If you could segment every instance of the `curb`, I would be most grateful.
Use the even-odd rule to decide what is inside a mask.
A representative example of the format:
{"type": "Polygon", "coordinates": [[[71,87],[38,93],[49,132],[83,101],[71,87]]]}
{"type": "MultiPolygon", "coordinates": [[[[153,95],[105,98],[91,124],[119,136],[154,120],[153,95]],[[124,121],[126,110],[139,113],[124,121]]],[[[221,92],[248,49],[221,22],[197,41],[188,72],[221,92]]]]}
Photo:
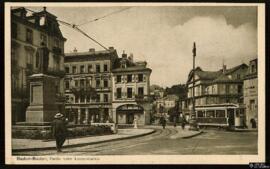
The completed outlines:
{"type": "Polygon", "coordinates": [[[182,139],[186,139],[194,137],[199,135],[203,133],[203,131],[200,131],[200,132],[192,135],[181,137],[182,139]]]}
{"type": "MultiPolygon", "coordinates": [[[[67,148],[78,147],[82,146],[91,145],[95,144],[108,142],[122,140],[134,138],[140,137],[151,134],[156,132],[157,131],[153,129],[152,131],[145,133],[131,136],[127,137],[119,138],[109,139],[107,140],[97,141],[86,143],[81,143],[70,145],[64,145],[63,148],[67,148]]],[[[40,147],[38,148],[33,148],[17,149],[12,149],[12,152],[16,152],[31,151],[48,150],[54,150],[57,148],[53,147],[40,147]]]]}

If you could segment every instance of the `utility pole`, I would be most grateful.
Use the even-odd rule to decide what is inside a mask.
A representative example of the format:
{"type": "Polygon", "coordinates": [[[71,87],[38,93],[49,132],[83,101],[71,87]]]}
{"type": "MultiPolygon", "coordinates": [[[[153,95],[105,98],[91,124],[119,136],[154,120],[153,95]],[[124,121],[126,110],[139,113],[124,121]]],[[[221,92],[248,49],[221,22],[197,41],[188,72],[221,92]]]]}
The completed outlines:
{"type": "Polygon", "coordinates": [[[193,51],[192,49],[193,55],[193,68],[192,72],[193,70],[192,85],[192,109],[190,123],[190,130],[198,130],[197,125],[196,117],[195,106],[195,65],[196,49],[196,44],[194,41],[193,46],[193,51]]]}

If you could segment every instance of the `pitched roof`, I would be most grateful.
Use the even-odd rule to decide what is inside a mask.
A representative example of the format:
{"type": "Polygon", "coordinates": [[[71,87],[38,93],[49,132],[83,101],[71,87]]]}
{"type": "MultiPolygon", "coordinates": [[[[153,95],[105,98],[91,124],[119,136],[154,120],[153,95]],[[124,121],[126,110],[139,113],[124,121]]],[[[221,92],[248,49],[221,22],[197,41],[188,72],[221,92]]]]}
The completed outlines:
{"type": "Polygon", "coordinates": [[[218,83],[223,82],[241,82],[241,80],[239,79],[233,79],[228,77],[228,75],[223,74],[221,75],[217,78],[214,80],[212,81],[217,83],[220,82],[218,83]]]}
{"type": "MultiPolygon", "coordinates": [[[[204,71],[199,67],[198,66],[195,70],[195,75],[197,75],[200,79],[201,80],[207,82],[207,81],[218,82],[240,82],[241,80],[234,79],[230,79],[228,76],[237,70],[241,68],[245,68],[249,67],[245,64],[241,64],[241,65],[236,66],[232,68],[225,70],[225,72],[224,74],[222,70],[216,71],[204,71]]],[[[193,71],[191,71],[188,78],[188,82],[192,77],[193,71]]]]}

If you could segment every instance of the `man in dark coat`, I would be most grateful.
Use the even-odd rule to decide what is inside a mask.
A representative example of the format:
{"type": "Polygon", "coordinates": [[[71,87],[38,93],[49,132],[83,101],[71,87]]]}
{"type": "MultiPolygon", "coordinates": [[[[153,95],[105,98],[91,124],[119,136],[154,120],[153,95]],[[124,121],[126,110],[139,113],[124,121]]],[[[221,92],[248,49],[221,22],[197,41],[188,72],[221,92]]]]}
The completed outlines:
{"type": "Polygon", "coordinates": [[[160,120],[161,125],[162,124],[163,128],[164,130],[166,125],[166,121],[165,117],[161,117],[160,120]]]}
{"type": "Polygon", "coordinates": [[[56,144],[57,152],[61,152],[61,149],[66,139],[67,135],[67,129],[66,124],[67,126],[67,122],[64,118],[63,114],[59,113],[57,113],[54,117],[54,119],[52,123],[52,134],[55,138],[56,140],[56,144]]]}

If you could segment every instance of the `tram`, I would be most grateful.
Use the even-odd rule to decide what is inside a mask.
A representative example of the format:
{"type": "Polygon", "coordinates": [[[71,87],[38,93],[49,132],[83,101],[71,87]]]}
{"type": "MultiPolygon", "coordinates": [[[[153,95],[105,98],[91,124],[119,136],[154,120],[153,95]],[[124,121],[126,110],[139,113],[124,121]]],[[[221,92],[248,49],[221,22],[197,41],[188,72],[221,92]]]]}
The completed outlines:
{"type": "Polygon", "coordinates": [[[213,105],[196,106],[195,108],[197,124],[200,126],[210,126],[236,128],[242,128],[246,126],[245,121],[245,108],[243,105],[235,104],[211,104],[213,105]]]}

